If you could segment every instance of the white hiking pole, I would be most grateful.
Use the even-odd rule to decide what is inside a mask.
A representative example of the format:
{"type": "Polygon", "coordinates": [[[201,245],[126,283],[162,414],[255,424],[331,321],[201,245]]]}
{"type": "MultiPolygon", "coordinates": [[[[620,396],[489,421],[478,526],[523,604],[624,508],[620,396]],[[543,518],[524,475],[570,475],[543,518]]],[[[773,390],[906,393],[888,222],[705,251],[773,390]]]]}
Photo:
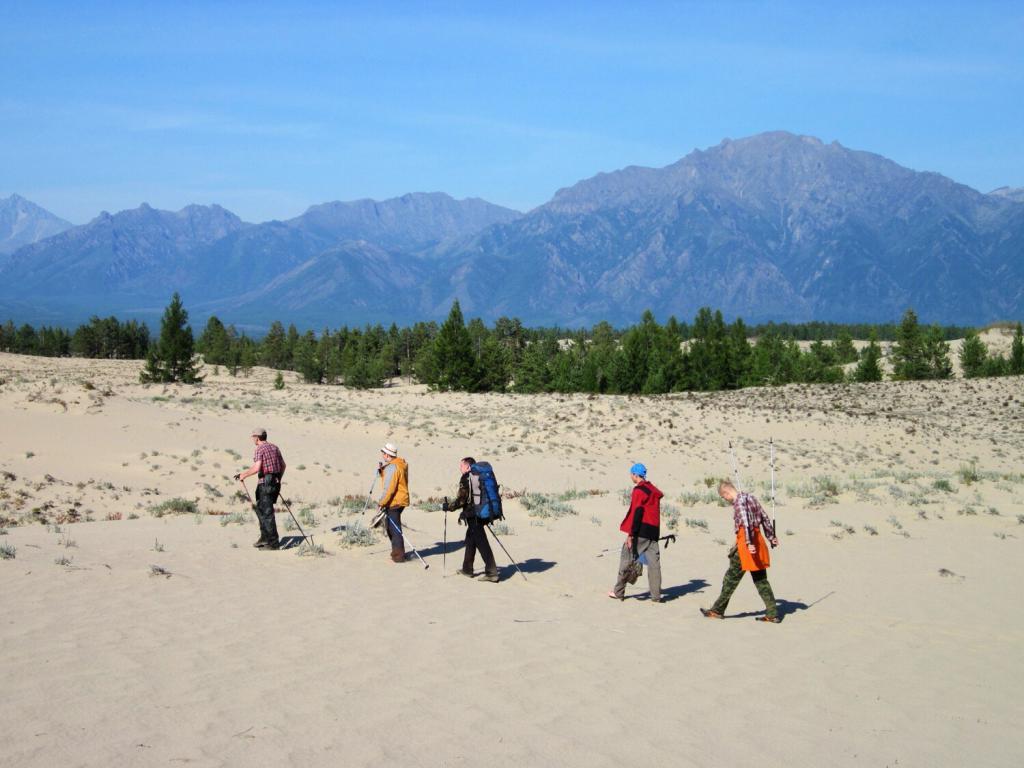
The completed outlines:
{"type": "Polygon", "coordinates": [[[413,551],[416,556],[424,566],[425,569],[429,569],[429,564],[425,563],[420,555],[414,545],[402,529],[399,529],[397,525],[385,511],[384,513],[384,517],[392,526],[397,533],[402,536],[403,540],[408,542],[413,551]]]}
{"type": "Polygon", "coordinates": [[[733,478],[733,482],[735,485],[738,492],[742,488],[738,470],[738,465],[735,451],[730,440],[728,444],[730,455],[733,478]]]}
{"type": "MultiPolygon", "coordinates": [[[[361,514],[365,514],[371,502],[373,493],[373,489],[376,484],[376,475],[371,482],[370,490],[369,488],[367,499],[361,514]]],[[[380,465],[378,465],[378,474],[380,470],[380,465]]]]}
{"type": "Polygon", "coordinates": [[[770,437],[770,458],[771,480],[771,497],[772,519],[772,526],[776,536],[777,536],[775,505],[776,504],[775,467],[775,455],[773,438],[770,437]]]}

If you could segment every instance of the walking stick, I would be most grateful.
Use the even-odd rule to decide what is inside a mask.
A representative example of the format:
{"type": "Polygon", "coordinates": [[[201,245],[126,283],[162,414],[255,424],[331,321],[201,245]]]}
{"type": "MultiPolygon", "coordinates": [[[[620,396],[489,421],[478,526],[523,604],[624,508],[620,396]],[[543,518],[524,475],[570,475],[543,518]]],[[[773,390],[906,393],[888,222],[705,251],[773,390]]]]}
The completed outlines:
{"type": "Polygon", "coordinates": [[[488,524],[485,527],[491,534],[495,540],[501,547],[523,579],[529,581],[518,565],[515,560],[510,554],[504,545],[488,524]]]}
{"type": "Polygon", "coordinates": [[[397,525],[385,511],[384,516],[398,534],[403,537],[403,541],[408,541],[411,548],[416,556],[424,566],[425,569],[429,569],[429,564],[426,563],[420,555],[414,545],[408,537],[397,525]]]}
{"type": "Polygon", "coordinates": [[[448,497],[445,497],[443,506],[444,510],[444,527],[443,550],[443,578],[446,578],[446,566],[447,544],[447,524],[448,502],[448,497]]]}
{"type": "Polygon", "coordinates": [[[778,536],[776,524],[776,515],[775,508],[776,504],[775,465],[775,455],[773,438],[770,436],[770,457],[771,479],[771,497],[772,519],[772,527],[776,537],[778,536]]]}
{"type": "Polygon", "coordinates": [[[307,540],[310,546],[315,546],[311,536],[307,536],[295,516],[292,512],[289,502],[282,496],[280,497],[293,521],[300,532],[304,540],[307,540]]]}
{"type": "MultiPolygon", "coordinates": [[[[365,513],[369,507],[372,497],[373,493],[373,489],[376,484],[376,477],[374,477],[371,483],[366,502],[363,509],[361,514],[365,514],[365,513]]],[[[380,465],[378,465],[378,474],[380,470],[380,465]]]]}
{"type": "Polygon", "coordinates": [[[729,440],[728,444],[732,468],[733,477],[733,481],[738,491],[741,490],[741,483],[738,471],[738,464],[732,443],[729,440]]]}
{"type": "MultiPolygon", "coordinates": [[[[303,539],[308,541],[308,542],[312,547],[314,544],[312,537],[306,535],[291,510],[290,505],[287,500],[281,497],[282,502],[284,503],[288,512],[296,526],[302,535],[303,539]]],[[[248,499],[254,510],[256,509],[256,505],[251,496],[243,478],[238,480],[242,485],[248,499]]]]}

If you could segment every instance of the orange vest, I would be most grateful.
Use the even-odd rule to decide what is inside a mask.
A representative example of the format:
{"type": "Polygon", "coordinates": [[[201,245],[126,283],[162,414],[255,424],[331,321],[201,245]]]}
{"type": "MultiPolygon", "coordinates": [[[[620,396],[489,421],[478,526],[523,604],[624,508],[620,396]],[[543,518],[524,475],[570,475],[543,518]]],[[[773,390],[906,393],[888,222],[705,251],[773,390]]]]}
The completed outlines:
{"type": "Polygon", "coordinates": [[[770,566],[770,551],[759,529],[755,531],[755,553],[751,553],[748,548],[746,538],[745,529],[742,525],[736,535],[737,549],[739,556],[742,571],[758,571],[766,569],[770,566]]]}

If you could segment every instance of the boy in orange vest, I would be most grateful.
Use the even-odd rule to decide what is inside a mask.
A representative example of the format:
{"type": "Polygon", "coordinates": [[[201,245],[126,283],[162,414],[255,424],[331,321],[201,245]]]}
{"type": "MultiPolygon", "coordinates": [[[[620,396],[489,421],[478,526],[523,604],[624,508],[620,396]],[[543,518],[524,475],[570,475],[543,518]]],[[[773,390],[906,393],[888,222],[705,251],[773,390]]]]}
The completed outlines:
{"type": "Polygon", "coordinates": [[[744,572],[750,572],[758,592],[765,604],[765,616],[756,618],[760,622],[779,623],[775,598],[767,577],[767,569],[770,564],[769,549],[761,532],[761,528],[773,548],[778,544],[773,524],[756,498],[751,494],[738,491],[730,481],[722,480],[717,491],[721,497],[732,504],[736,544],[729,552],[729,566],[724,576],[721,593],[711,609],[699,609],[706,618],[722,619],[731,597],[742,578],[744,572]]]}

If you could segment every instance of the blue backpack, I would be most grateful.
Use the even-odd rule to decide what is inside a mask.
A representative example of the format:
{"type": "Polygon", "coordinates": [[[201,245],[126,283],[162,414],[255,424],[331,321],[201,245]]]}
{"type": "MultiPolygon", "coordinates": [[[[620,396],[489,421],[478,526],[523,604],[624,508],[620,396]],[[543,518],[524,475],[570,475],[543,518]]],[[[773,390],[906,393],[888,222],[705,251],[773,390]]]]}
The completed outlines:
{"type": "Polygon", "coordinates": [[[476,510],[476,517],[486,524],[503,518],[503,513],[500,492],[493,469],[488,462],[478,462],[470,466],[470,472],[477,477],[480,491],[480,501],[479,506],[476,510]]]}

